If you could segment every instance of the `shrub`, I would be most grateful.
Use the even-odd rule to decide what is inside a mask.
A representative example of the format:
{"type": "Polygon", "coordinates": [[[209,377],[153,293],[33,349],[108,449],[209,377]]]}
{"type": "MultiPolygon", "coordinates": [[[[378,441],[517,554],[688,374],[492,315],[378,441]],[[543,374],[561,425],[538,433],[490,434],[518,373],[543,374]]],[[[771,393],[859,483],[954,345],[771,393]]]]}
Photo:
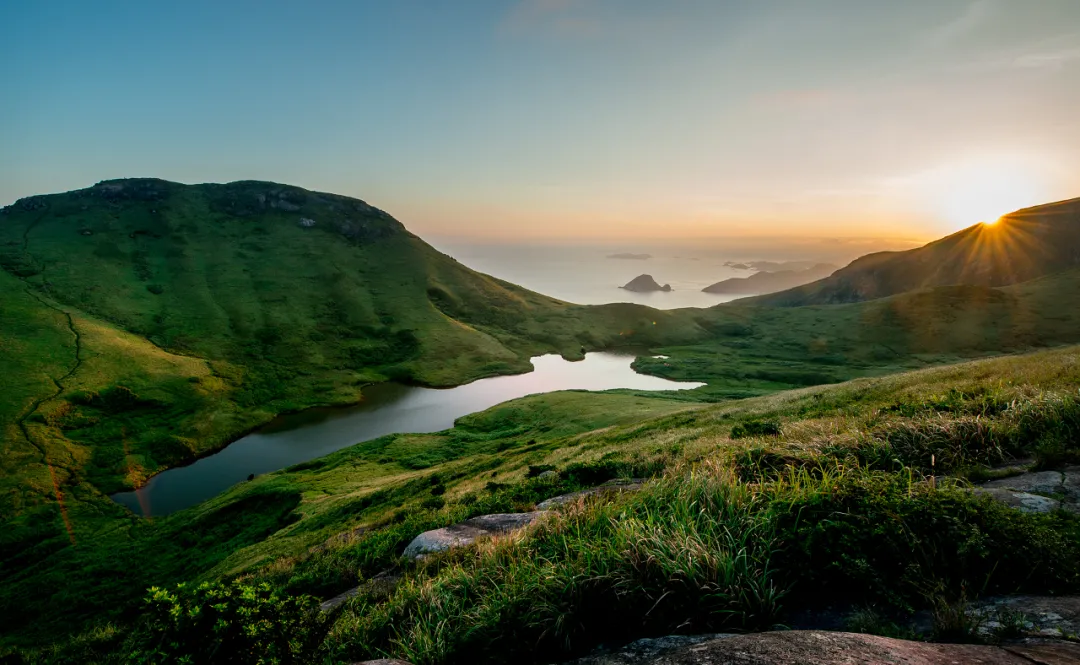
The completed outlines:
{"type": "Polygon", "coordinates": [[[242,664],[308,663],[314,660],[336,614],[320,615],[316,601],[309,597],[287,596],[265,583],[250,584],[234,581],[225,583],[202,583],[193,588],[180,584],[172,591],[156,587],[150,588],[146,601],[146,615],[142,627],[133,637],[129,646],[130,661],[146,663],[163,662],[196,663],[224,662],[242,664]]]}

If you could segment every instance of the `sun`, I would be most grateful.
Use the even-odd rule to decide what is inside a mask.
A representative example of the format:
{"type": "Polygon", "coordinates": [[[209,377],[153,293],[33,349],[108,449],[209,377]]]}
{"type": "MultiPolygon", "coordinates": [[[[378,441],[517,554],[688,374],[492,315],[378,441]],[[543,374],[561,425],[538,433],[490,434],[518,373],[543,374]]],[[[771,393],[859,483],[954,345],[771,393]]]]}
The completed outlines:
{"type": "Polygon", "coordinates": [[[940,215],[954,228],[963,228],[977,223],[994,224],[1003,216],[1018,209],[1046,202],[1041,180],[1038,174],[1021,163],[1001,160],[968,163],[944,170],[938,174],[935,190],[936,206],[940,215]]]}

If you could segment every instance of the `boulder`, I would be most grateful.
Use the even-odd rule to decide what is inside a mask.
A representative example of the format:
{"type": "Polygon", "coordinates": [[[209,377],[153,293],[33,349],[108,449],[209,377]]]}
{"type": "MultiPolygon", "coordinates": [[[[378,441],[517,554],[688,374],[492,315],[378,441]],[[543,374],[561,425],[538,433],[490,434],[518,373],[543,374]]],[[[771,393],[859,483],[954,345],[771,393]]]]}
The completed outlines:
{"type": "Polygon", "coordinates": [[[537,504],[538,510],[545,511],[573,502],[584,497],[614,493],[631,492],[640,490],[645,479],[616,479],[595,487],[550,498],[537,504]]]}
{"type": "Polygon", "coordinates": [[[544,510],[525,513],[494,514],[475,517],[454,525],[421,533],[408,544],[403,553],[406,558],[414,559],[430,554],[469,545],[482,537],[506,534],[524,528],[546,514],[544,510]]]}
{"type": "Polygon", "coordinates": [[[869,664],[938,665],[944,663],[995,665],[1029,665],[1033,663],[1080,664],[1080,644],[1055,641],[1033,641],[1000,647],[996,646],[922,643],[862,634],[816,631],[779,631],[735,636],[710,636],[704,640],[663,638],[671,641],[654,640],[652,645],[636,642],[616,652],[590,656],[574,661],[574,665],[827,665],[869,664]]]}

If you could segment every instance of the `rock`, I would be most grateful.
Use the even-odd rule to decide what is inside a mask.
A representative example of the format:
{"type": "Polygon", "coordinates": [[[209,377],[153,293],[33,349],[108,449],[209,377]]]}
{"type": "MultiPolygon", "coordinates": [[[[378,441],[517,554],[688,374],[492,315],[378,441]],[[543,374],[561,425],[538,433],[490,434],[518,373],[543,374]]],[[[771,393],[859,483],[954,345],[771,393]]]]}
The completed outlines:
{"type": "Polygon", "coordinates": [[[359,594],[361,588],[360,586],[356,586],[341,593],[321,603],[320,608],[321,611],[327,611],[334,608],[359,594]]]}
{"type": "Polygon", "coordinates": [[[316,223],[314,219],[306,218],[300,218],[299,224],[301,227],[308,228],[314,227],[316,223]]]}
{"type": "Polygon", "coordinates": [[[450,526],[425,532],[413,539],[405,549],[403,555],[408,558],[413,559],[429,554],[469,545],[481,537],[506,534],[524,528],[546,514],[544,510],[524,513],[497,514],[478,516],[450,526]]]}
{"type": "Polygon", "coordinates": [[[397,659],[375,659],[350,664],[353,665],[412,665],[409,662],[397,659]]]}
{"type": "Polygon", "coordinates": [[[575,665],[825,665],[871,664],[938,665],[946,663],[993,665],[1030,665],[1034,662],[1061,665],[1068,663],[1080,664],[1080,645],[1064,642],[1031,642],[1003,647],[976,645],[922,643],[862,634],[815,631],[780,631],[732,636],[711,636],[702,640],[674,640],[666,647],[642,648],[640,641],[614,653],[590,656],[574,661],[575,665]]]}
{"type": "Polygon", "coordinates": [[[1000,502],[1026,513],[1048,513],[1059,508],[1061,503],[1054,499],[1024,492],[1018,492],[1003,488],[980,488],[975,489],[975,493],[987,495],[1000,502]]]}
{"type": "Polygon", "coordinates": [[[320,611],[327,611],[347,601],[363,592],[370,597],[383,598],[388,597],[396,588],[401,579],[400,575],[394,574],[390,571],[383,571],[374,577],[355,587],[349,589],[321,603],[320,611]]]}
{"type": "Polygon", "coordinates": [[[673,289],[667,284],[662,286],[657,283],[651,275],[646,274],[642,274],[632,280],[620,288],[631,291],[638,292],[649,292],[660,291],[669,292],[673,289]]]}
{"type": "Polygon", "coordinates": [[[537,504],[538,511],[546,511],[564,505],[584,497],[612,493],[632,492],[640,490],[645,479],[616,479],[596,487],[550,498],[537,504]]]}
{"type": "Polygon", "coordinates": [[[990,623],[1001,623],[1002,617],[1010,617],[1012,621],[1022,620],[1022,624],[1028,633],[1049,636],[1074,635],[1080,632],[1080,596],[1041,596],[1019,595],[1017,596],[991,597],[970,602],[970,609],[975,615],[989,619],[985,624],[988,628],[990,623]]]}
{"type": "Polygon", "coordinates": [[[735,636],[735,634],[718,633],[698,635],[672,635],[663,637],[639,639],[613,652],[600,653],[578,661],[581,665],[596,663],[633,663],[646,662],[667,652],[696,645],[701,643],[735,636]],[[606,660],[614,657],[619,660],[606,660]]]}
{"type": "Polygon", "coordinates": [[[539,479],[551,479],[557,477],[558,474],[552,470],[548,470],[541,473],[536,477],[539,479]]]}
{"type": "Polygon", "coordinates": [[[1050,471],[1030,472],[1007,478],[990,481],[976,488],[976,492],[986,494],[1006,504],[1026,512],[1040,513],[1049,512],[1060,507],[1073,512],[1080,512],[1080,467],[1072,466],[1060,471],[1050,471]],[[1061,501],[1050,496],[1063,497],[1061,501]]]}

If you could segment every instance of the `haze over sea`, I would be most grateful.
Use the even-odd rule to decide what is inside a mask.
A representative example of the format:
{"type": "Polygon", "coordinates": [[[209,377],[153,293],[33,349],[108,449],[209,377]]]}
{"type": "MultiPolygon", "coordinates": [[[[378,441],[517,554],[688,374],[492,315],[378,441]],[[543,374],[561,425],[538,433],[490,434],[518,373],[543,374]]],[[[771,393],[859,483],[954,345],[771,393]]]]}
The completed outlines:
{"type": "Polygon", "coordinates": [[[455,238],[436,238],[433,243],[437,248],[470,268],[568,302],[593,305],[620,302],[638,303],[659,309],[690,307],[709,307],[736,299],[742,295],[703,293],[702,289],[723,279],[751,276],[755,271],[732,268],[724,264],[758,260],[778,261],[818,261],[843,266],[858,255],[888,249],[909,249],[914,243],[902,241],[882,241],[871,243],[838,240],[811,244],[771,239],[758,242],[739,241],[720,246],[655,243],[620,243],[559,245],[531,243],[477,243],[455,238]],[[618,288],[641,274],[651,274],[659,284],[670,284],[672,292],[637,293],[618,288]],[[647,259],[609,258],[617,254],[649,255],[647,259]]]}

